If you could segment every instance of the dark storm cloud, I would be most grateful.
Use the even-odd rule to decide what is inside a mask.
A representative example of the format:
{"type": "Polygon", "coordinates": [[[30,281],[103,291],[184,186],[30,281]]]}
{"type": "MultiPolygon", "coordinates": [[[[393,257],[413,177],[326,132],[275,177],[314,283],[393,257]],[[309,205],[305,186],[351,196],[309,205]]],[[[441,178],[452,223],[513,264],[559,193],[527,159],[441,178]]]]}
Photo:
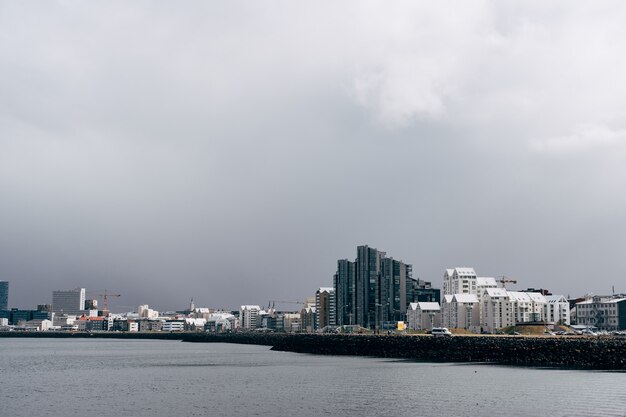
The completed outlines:
{"type": "Polygon", "coordinates": [[[626,146],[625,93],[625,10],[620,3],[559,3],[534,7],[523,3],[477,2],[470,5],[417,3],[272,4],[189,2],[179,5],[119,2],[105,5],[67,2],[28,4],[2,2],[0,10],[0,276],[11,281],[11,305],[27,307],[50,300],[51,290],[80,286],[121,292],[120,307],[148,303],[162,309],[182,308],[193,295],[197,304],[219,307],[302,298],[331,283],[337,258],[354,257],[356,244],[370,244],[414,265],[414,275],[439,283],[445,267],[473,265],[481,275],[512,275],[524,286],[542,286],[563,294],[606,293],[614,283],[622,292],[617,275],[626,253],[623,226],[626,146]]]}

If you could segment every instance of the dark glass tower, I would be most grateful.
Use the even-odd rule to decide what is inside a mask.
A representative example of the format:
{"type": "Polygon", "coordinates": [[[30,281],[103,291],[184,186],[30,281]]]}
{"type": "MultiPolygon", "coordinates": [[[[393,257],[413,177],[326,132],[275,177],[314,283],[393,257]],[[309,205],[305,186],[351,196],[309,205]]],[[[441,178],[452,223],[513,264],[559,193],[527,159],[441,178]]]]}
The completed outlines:
{"type": "Polygon", "coordinates": [[[387,324],[398,321],[405,320],[408,303],[413,301],[413,292],[412,265],[386,257],[386,252],[364,245],[357,247],[357,257],[354,263],[344,259],[338,261],[337,272],[334,276],[334,284],[336,299],[336,325],[359,325],[366,328],[375,329],[387,324]]]}
{"type": "Polygon", "coordinates": [[[9,285],[9,281],[0,281],[0,310],[8,310],[9,285]]]}
{"type": "Polygon", "coordinates": [[[338,261],[337,271],[334,276],[333,285],[334,283],[336,302],[336,321],[337,325],[351,325],[356,323],[355,308],[356,303],[355,298],[355,288],[356,270],[354,261],[353,263],[345,259],[338,261]]]}

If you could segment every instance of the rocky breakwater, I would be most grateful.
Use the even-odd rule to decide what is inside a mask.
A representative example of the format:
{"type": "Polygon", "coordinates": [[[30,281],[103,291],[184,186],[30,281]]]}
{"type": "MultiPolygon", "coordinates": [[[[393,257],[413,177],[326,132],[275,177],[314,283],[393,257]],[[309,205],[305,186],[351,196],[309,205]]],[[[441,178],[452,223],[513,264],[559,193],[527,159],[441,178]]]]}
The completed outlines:
{"type": "Polygon", "coordinates": [[[192,335],[183,339],[187,341],[257,344],[272,346],[273,350],[315,354],[367,356],[406,359],[433,362],[477,362],[524,366],[607,370],[626,370],[626,338],[547,337],[497,336],[460,336],[448,337],[414,336],[334,335],[304,335],[256,334],[237,333],[229,335],[192,335]]]}

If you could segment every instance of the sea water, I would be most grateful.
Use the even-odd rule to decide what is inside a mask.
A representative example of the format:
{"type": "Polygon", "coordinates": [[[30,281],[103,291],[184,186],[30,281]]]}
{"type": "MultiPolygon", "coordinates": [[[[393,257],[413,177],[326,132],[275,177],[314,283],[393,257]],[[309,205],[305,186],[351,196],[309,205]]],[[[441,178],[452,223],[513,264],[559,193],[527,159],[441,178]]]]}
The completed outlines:
{"type": "Polygon", "coordinates": [[[177,341],[149,340],[0,338],[0,417],[43,416],[59,417],[192,416],[383,416],[626,416],[626,373],[526,368],[476,364],[430,363],[359,357],[313,355],[271,351],[269,347],[249,345],[186,343],[177,341]]]}

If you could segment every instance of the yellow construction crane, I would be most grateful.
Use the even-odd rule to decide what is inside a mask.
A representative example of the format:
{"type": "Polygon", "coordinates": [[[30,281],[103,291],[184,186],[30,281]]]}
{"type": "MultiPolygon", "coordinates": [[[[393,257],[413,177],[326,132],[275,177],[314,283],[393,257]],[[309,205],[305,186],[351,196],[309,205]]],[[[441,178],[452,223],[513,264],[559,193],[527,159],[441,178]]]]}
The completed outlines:
{"type": "Polygon", "coordinates": [[[511,279],[509,279],[509,277],[502,275],[504,276],[499,276],[495,278],[497,278],[496,281],[501,283],[503,288],[506,289],[506,283],[512,283],[517,284],[517,280],[511,279]]]}

